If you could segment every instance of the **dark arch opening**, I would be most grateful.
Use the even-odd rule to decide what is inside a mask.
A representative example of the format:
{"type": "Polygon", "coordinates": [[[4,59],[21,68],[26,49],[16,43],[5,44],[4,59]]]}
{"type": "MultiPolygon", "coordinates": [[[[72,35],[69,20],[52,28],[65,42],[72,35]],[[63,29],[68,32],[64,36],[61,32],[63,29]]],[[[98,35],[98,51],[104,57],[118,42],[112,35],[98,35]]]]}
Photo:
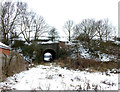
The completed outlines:
{"type": "Polygon", "coordinates": [[[46,62],[50,62],[55,60],[56,58],[56,52],[52,49],[46,49],[43,53],[43,61],[46,62]],[[49,53],[52,55],[47,55],[47,56],[44,54],[49,53]]]}

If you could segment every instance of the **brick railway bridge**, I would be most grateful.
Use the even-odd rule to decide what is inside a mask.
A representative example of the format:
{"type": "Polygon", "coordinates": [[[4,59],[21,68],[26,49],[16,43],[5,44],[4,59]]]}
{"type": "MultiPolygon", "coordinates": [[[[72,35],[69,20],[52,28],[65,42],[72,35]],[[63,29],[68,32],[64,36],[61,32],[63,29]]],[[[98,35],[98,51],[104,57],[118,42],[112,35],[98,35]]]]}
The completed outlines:
{"type": "Polygon", "coordinates": [[[45,44],[41,44],[42,48],[43,48],[42,53],[42,57],[44,62],[44,54],[46,53],[50,53],[52,56],[53,61],[54,60],[58,58],[59,48],[59,43],[43,43],[45,44]]]}
{"type": "Polygon", "coordinates": [[[45,40],[38,39],[40,40],[35,41],[40,44],[42,48],[42,60],[45,61],[44,58],[44,54],[46,53],[50,53],[52,57],[52,60],[54,60],[58,58],[59,50],[60,46],[59,45],[59,41],[55,42],[53,42],[49,40],[47,40],[43,39],[45,40]]]}

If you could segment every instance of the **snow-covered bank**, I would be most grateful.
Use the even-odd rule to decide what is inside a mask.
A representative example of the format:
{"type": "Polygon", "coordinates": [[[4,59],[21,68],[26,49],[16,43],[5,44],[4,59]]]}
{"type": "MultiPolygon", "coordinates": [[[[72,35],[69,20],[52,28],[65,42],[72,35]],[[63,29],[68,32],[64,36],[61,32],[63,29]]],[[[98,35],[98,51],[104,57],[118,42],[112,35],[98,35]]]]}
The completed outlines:
{"type": "Polygon", "coordinates": [[[25,90],[80,90],[78,89],[85,90],[83,89],[88,90],[118,90],[118,74],[108,73],[108,75],[107,75],[104,73],[99,73],[101,72],[95,73],[88,73],[90,72],[75,70],[77,71],[71,70],[69,70],[65,68],[57,67],[56,67],[51,64],[50,66],[39,65],[39,66],[29,69],[31,70],[25,71],[24,71],[20,73],[8,78],[5,82],[1,82],[0,85],[0,89],[4,89],[8,88],[8,89],[25,90]]]}
{"type": "Polygon", "coordinates": [[[94,55],[96,52],[97,57],[91,54],[93,53],[89,52],[89,49],[84,47],[83,43],[85,42],[82,42],[78,41],[78,43],[70,43],[71,46],[73,46],[72,50],[73,48],[73,54],[71,56],[72,58],[76,58],[76,53],[79,53],[80,57],[89,59],[93,59],[99,61],[107,62],[108,61],[116,60],[117,59],[117,55],[114,55],[110,54],[112,55],[108,54],[98,51],[94,51],[94,55]],[[78,47],[75,48],[76,45],[78,47]]]}

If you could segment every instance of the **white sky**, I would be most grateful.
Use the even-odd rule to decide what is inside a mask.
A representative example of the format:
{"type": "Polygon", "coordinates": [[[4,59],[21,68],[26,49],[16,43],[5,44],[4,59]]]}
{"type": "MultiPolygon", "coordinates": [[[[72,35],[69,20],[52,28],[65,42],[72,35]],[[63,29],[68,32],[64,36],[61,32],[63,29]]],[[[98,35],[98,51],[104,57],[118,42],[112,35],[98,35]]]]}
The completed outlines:
{"type": "Polygon", "coordinates": [[[63,34],[63,26],[65,22],[69,19],[73,20],[75,23],[75,24],[80,22],[84,19],[89,18],[95,18],[96,20],[101,19],[108,18],[113,25],[113,26],[117,27],[118,25],[118,1],[120,0],[27,0],[29,8],[30,8],[34,11],[40,15],[41,15],[45,18],[46,22],[52,26],[56,27],[59,33],[63,34]]]}
{"type": "Polygon", "coordinates": [[[80,22],[84,19],[89,18],[93,18],[97,20],[102,19],[108,18],[111,23],[117,28],[118,24],[118,1],[120,0],[18,0],[21,1],[27,2],[30,9],[40,15],[43,16],[46,21],[50,26],[54,26],[60,34],[61,35],[65,35],[63,31],[63,26],[65,22],[69,19],[74,21],[75,25],[76,24],[80,22]]]}

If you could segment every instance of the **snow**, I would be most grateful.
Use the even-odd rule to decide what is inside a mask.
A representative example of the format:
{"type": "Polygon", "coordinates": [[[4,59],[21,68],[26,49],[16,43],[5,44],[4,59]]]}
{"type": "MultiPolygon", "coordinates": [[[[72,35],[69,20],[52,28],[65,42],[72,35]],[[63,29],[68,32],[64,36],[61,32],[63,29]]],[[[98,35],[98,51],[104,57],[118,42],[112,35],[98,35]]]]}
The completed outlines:
{"type": "MultiPolygon", "coordinates": [[[[109,70],[107,76],[106,73],[103,72],[103,73],[100,72],[90,73],[86,71],[74,70],[69,70],[65,68],[61,68],[60,66],[56,66],[56,67],[52,64],[49,65],[51,66],[39,65],[26,71],[24,71],[18,74],[16,74],[8,78],[7,79],[5,82],[1,82],[0,85],[0,89],[8,89],[25,90],[81,90],[96,90],[94,89],[101,90],[118,90],[118,74],[115,74],[109,72],[109,70]]],[[[87,68],[86,70],[88,70],[87,68]]]]}
{"type": "Polygon", "coordinates": [[[3,48],[10,49],[10,47],[6,45],[1,42],[0,43],[0,47],[3,48]]]}
{"type": "Polygon", "coordinates": [[[115,41],[114,43],[118,45],[120,45],[120,41],[115,41]]]}
{"type": "Polygon", "coordinates": [[[48,42],[41,42],[41,44],[49,44],[58,43],[58,41],[53,41],[55,42],[51,41],[46,41],[48,42]]]}
{"type": "MultiPolygon", "coordinates": [[[[92,56],[88,53],[88,49],[84,49],[84,48],[81,42],[77,43],[73,43],[70,45],[74,46],[77,45],[78,47],[79,53],[80,51],[80,55],[82,58],[86,58],[90,59],[91,57],[92,56]]],[[[73,56],[74,56],[74,55],[73,54],[73,56]]]]}
{"type": "Polygon", "coordinates": [[[38,39],[45,40],[49,40],[48,36],[43,36],[38,39]]]}
{"type": "MultiPolygon", "coordinates": [[[[84,48],[82,44],[82,42],[78,41],[78,43],[71,43],[72,47],[73,46],[77,45],[78,47],[79,53],[82,58],[92,59],[90,58],[92,58],[96,60],[106,62],[112,60],[114,60],[118,57],[114,55],[110,55],[108,54],[102,53],[99,51],[95,51],[94,54],[96,52],[97,53],[99,57],[94,57],[90,54],[92,53],[89,53],[89,50],[84,48]]],[[[73,54],[70,56],[74,58],[77,56],[73,53],[73,54]]],[[[74,47],[74,49],[75,49],[75,48],[74,47]]]]}
{"type": "Polygon", "coordinates": [[[112,60],[116,59],[117,58],[113,55],[109,55],[104,53],[100,54],[98,51],[99,59],[98,60],[106,62],[112,60]]]}
{"type": "Polygon", "coordinates": [[[90,58],[90,54],[88,53],[88,49],[84,49],[81,43],[79,50],[81,53],[81,57],[86,58],[90,58]]]}

